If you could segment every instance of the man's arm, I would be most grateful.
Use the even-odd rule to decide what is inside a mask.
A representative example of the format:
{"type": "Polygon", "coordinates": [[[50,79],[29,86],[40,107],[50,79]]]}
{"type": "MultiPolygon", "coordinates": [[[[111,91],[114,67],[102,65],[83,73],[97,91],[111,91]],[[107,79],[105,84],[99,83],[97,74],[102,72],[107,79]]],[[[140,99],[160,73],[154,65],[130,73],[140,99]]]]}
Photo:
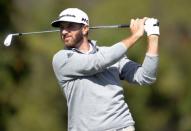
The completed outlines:
{"type": "Polygon", "coordinates": [[[127,50],[122,44],[123,43],[118,43],[114,45],[103,50],[99,50],[98,52],[91,54],[83,54],[71,51],[69,51],[63,50],[54,55],[52,65],[53,63],[53,68],[56,75],[59,80],[70,80],[80,76],[88,76],[93,75],[97,73],[101,72],[106,68],[114,64],[123,57],[127,50]]]}
{"type": "Polygon", "coordinates": [[[148,38],[148,43],[147,52],[141,68],[137,70],[136,74],[135,75],[135,79],[140,85],[145,84],[151,84],[155,82],[156,80],[156,75],[158,64],[159,59],[158,54],[158,42],[159,36],[157,35],[149,35],[148,38]]]}
{"type": "Polygon", "coordinates": [[[150,18],[148,22],[147,20],[145,27],[144,27],[148,37],[148,43],[147,52],[143,63],[142,66],[134,62],[127,59],[127,58],[122,60],[121,65],[121,71],[120,69],[122,79],[125,79],[132,83],[137,83],[141,85],[145,84],[149,84],[153,83],[156,79],[156,72],[158,64],[158,47],[159,31],[159,27],[157,26],[153,26],[154,23],[158,21],[157,20],[152,18],[150,18]]]}

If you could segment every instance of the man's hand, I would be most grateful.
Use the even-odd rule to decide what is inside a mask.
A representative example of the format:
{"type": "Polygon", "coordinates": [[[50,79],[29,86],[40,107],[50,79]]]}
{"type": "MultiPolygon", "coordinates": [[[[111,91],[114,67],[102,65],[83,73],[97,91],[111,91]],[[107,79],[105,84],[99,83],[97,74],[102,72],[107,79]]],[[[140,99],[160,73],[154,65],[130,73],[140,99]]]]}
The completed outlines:
{"type": "Polygon", "coordinates": [[[144,32],[144,24],[147,19],[147,17],[142,18],[144,19],[137,19],[139,18],[135,19],[131,19],[130,25],[130,29],[132,34],[132,36],[134,36],[138,38],[141,38],[139,37],[143,36],[144,32]]]}
{"type": "Polygon", "coordinates": [[[145,22],[145,27],[144,25],[145,31],[147,34],[148,38],[148,42],[147,55],[154,56],[158,56],[158,42],[160,33],[159,29],[159,25],[156,24],[158,24],[158,20],[153,18],[148,18],[145,22]]]}
{"type": "Polygon", "coordinates": [[[125,47],[126,46],[128,48],[132,47],[141,36],[143,36],[144,32],[144,24],[147,18],[147,17],[142,18],[144,19],[131,19],[130,25],[131,35],[127,38],[121,41],[125,47]]]}
{"type": "Polygon", "coordinates": [[[146,19],[144,27],[145,31],[147,34],[147,36],[154,35],[160,35],[159,26],[157,25],[158,21],[158,20],[153,18],[149,18],[147,19],[146,19]]]}
{"type": "Polygon", "coordinates": [[[125,47],[126,46],[128,48],[132,47],[140,37],[142,37],[144,33],[144,31],[146,32],[149,40],[148,42],[149,44],[148,48],[147,53],[156,55],[157,53],[158,55],[158,37],[160,34],[159,30],[159,26],[157,25],[158,21],[157,19],[144,17],[143,19],[131,19],[130,25],[131,35],[127,38],[121,41],[125,47]],[[154,44],[155,42],[155,46],[154,44]],[[153,47],[154,46],[156,47],[153,47]]]}

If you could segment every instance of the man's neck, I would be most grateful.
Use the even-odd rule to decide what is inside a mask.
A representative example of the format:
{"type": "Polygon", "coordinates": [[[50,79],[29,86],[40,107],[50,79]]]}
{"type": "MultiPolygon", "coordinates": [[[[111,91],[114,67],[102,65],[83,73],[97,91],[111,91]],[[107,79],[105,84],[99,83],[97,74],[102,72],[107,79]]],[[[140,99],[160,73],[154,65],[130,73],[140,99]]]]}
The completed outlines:
{"type": "Polygon", "coordinates": [[[76,48],[77,49],[80,51],[85,53],[89,51],[90,49],[90,47],[88,39],[83,39],[78,45],[76,48]]]}

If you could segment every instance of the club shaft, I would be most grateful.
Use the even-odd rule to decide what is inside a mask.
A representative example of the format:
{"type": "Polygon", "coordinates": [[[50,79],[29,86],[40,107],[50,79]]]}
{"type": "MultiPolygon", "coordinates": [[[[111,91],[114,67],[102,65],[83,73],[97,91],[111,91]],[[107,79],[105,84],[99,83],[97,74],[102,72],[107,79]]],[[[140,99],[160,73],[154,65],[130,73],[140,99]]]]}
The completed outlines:
{"type": "MultiPolygon", "coordinates": [[[[104,29],[113,28],[128,28],[131,26],[128,24],[119,24],[117,25],[112,25],[98,26],[93,26],[88,28],[93,29],[103,29],[106,28],[104,29]]],[[[157,24],[154,24],[154,26],[159,26],[159,22],[155,23],[157,24]]]]}
{"type": "Polygon", "coordinates": [[[27,35],[32,34],[37,34],[48,33],[57,32],[61,30],[45,30],[45,31],[31,32],[17,33],[11,35],[16,36],[27,35]]]}
{"type": "Polygon", "coordinates": [[[93,26],[88,28],[93,29],[103,29],[106,28],[104,29],[111,28],[126,28],[131,27],[127,24],[120,24],[118,25],[112,25],[98,26],[93,26]]]}
{"type": "MultiPolygon", "coordinates": [[[[102,29],[117,28],[127,28],[130,26],[127,24],[121,24],[119,25],[108,25],[100,26],[96,26],[88,27],[91,29],[102,29]]],[[[31,34],[38,34],[47,33],[58,32],[61,30],[45,30],[45,31],[31,32],[16,33],[12,34],[14,36],[28,35],[31,34]]]]}
{"type": "MultiPolygon", "coordinates": [[[[94,26],[88,28],[90,29],[103,29],[118,28],[128,28],[131,26],[128,24],[120,24],[116,25],[108,25],[94,26]]],[[[45,31],[31,32],[17,33],[11,35],[15,36],[19,36],[23,35],[36,34],[49,33],[54,32],[58,32],[61,30],[45,30],[45,31]]],[[[158,23],[153,26],[159,26],[159,21],[158,23]]]]}

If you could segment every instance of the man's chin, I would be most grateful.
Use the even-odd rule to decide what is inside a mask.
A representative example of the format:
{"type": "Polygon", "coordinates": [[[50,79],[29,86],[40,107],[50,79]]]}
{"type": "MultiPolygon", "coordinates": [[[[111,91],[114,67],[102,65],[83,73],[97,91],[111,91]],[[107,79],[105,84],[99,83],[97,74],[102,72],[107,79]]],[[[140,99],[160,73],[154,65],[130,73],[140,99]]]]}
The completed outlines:
{"type": "Polygon", "coordinates": [[[75,48],[75,45],[74,44],[65,42],[64,45],[69,48],[75,48]]]}

